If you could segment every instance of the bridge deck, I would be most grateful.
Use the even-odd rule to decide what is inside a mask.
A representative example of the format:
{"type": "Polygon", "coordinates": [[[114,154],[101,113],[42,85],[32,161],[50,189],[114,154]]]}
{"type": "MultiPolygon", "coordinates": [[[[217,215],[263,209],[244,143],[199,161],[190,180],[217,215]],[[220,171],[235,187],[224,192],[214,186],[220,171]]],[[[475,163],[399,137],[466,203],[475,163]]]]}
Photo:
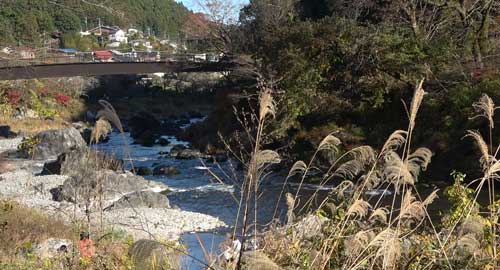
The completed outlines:
{"type": "Polygon", "coordinates": [[[13,67],[4,67],[0,68],[0,80],[13,80],[22,79],[45,78],[62,77],[85,76],[113,75],[142,74],[162,72],[166,73],[189,72],[219,72],[232,70],[234,64],[226,62],[198,62],[186,61],[182,62],[178,61],[162,61],[160,62],[116,62],[94,63],[71,63],[61,64],[39,65],[32,65],[13,67]]]}

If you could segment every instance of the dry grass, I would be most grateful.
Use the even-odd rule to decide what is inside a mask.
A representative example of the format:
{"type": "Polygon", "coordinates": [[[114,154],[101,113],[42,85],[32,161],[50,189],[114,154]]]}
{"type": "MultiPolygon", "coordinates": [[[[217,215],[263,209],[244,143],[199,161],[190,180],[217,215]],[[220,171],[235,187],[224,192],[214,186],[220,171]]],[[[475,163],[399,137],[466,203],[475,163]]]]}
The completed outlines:
{"type": "MultiPolygon", "coordinates": [[[[484,96],[472,106],[478,111],[478,117],[485,117],[490,127],[489,145],[479,132],[469,131],[466,136],[474,139],[480,150],[484,176],[476,181],[480,184],[470,197],[464,192],[469,189],[458,182],[449,193],[458,202],[455,210],[442,216],[443,223],[434,223],[436,219],[429,215],[428,208],[437,198],[438,190],[433,190],[426,198],[422,198],[417,187],[420,174],[426,170],[434,154],[426,147],[412,148],[412,135],[416,125],[418,112],[426,94],[421,80],[416,86],[411,104],[407,106],[408,126],[406,130],[398,130],[391,134],[378,152],[370,146],[359,146],[339,155],[339,148],[344,143],[330,133],[319,144],[309,162],[299,161],[295,162],[288,174],[278,198],[282,197],[289,178],[298,176],[300,182],[295,194],[286,193],[287,219],[285,223],[274,222],[263,231],[253,230],[253,242],[272,259],[286,269],[486,269],[498,269],[497,254],[498,243],[496,234],[499,216],[493,181],[500,180],[500,162],[497,158],[498,151],[494,152],[491,137],[496,107],[490,97],[484,96]],[[322,168],[316,158],[321,151],[333,157],[320,185],[332,184],[336,186],[321,203],[313,205],[319,188],[309,199],[300,196],[303,183],[311,171],[317,172],[322,168]],[[318,215],[327,220],[321,229],[313,228],[313,238],[304,238],[296,231],[310,215],[318,215]],[[479,215],[477,199],[482,189],[487,189],[490,197],[490,206],[485,219],[479,215]],[[295,217],[295,212],[302,212],[309,208],[305,218],[295,217]],[[383,191],[375,196],[367,194],[376,190],[383,191]],[[305,201],[300,209],[296,204],[301,201],[305,201]],[[384,198],[387,191],[391,194],[388,198],[384,198]]],[[[255,129],[245,128],[246,133],[257,135],[249,138],[255,148],[250,154],[247,176],[244,181],[240,206],[254,204],[257,213],[258,207],[254,199],[259,196],[258,185],[267,174],[268,164],[280,161],[279,154],[273,151],[262,149],[262,142],[265,137],[263,126],[267,115],[274,117],[275,105],[265,87],[261,87],[262,92],[259,96],[260,109],[249,119],[256,119],[255,129]]],[[[243,222],[241,238],[244,246],[250,224],[243,222]]],[[[245,207],[239,217],[246,221],[249,214],[245,207]]],[[[238,269],[239,264],[232,264],[228,269],[238,269]]],[[[232,239],[239,238],[233,234],[232,239]]]]}
{"type": "Polygon", "coordinates": [[[8,201],[0,201],[0,256],[4,259],[14,257],[19,253],[21,249],[29,247],[48,238],[56,238],[73,239],[74,232],[72,228],[60,220],[50,218],[33,209],[27,208],[16,203],[8,201]]]}
{"type": "Polygon", "coordinates": [[[49,120],[30,118],[18,119],[7,117],[0,116],[0,124],[10,126],[11,130],[16,133],[22,133],[27,135],[31,135],[47,130],[54,129],[67,128],[71,124],[61,119],[49,120]]]}

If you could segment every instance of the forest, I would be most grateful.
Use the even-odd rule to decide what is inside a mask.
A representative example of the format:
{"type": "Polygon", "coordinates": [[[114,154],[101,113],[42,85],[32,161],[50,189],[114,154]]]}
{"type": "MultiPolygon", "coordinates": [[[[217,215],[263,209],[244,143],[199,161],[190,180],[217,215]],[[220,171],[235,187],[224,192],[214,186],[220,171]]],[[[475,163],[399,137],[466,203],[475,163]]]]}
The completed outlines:
{"type": "Polygon", "coordinates": [[[104,3],[93,1],[60,0],[56,1],[44,0],[1,0],[0,5],[0,44],[21,44],[31,46],[42,46],[44,38],[48,38],[53,31],[59,31],[64,33],[81,31],[98,25],[100,19],[103,25],[110,25],[135,28],[145,32],[149,31],[159,37],[165,37],[170,34],[178,34],[190,13],[187,8],[173,0],[115,0],[104,3]]]}

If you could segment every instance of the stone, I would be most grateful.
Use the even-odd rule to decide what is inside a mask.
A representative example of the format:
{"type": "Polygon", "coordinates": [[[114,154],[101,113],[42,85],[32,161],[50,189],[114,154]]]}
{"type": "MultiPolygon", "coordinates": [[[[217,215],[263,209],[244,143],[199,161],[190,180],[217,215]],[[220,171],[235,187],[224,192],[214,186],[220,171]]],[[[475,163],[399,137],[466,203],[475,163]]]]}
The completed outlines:
{"type": "Polygon", "coordinates": [[[143,176],[152,175],[153,173],[152,169],[148,167],[142,166],[141,167],[137,167],[133,170],[135,170],[135,174],[138,175],[143,176]]]}
{"type": "Polygon", "coordinates": [[[12,138],[16,136],[17,135],[13,132],[11,130],[10,126],[0,126],[0,138],[12,138]]]}
{"type": "Polygon", "coordinates": [[[69,128],[65,129],[61,129],[44,131],[37,134],[31,139],[37,143],[33,145],[31,150],[32,152],[31,154],[27,152],[27,149],[21,150],[24,155],[39,160],[55,158],[59,155],[74,149],[86,149],[87,145],[79,132],[74,128],[69,128]]]}
{"type": "Polygon", "coordinates": [[[170,208],[169,199],[163,194],[151,191],[137,191],[139,192],[134,192],[130,194],[125,195],[117,201],[104,210],[110,210],[128,208],[170,208]]]}
{"type": "Polygon", "coordinates": [[[40,243],[36,246],[35,253],[39,258],[44,259],[50,259],[61,255],[69,251],[72,245],[72,244],[71,240],[66,239],[62,239],[50,238],[40,243]]]}
{"type": "Polygon", "coordinates": [[[184,150],[188,148],[184,145],[180,144],[175,144],[177,145],[173,145],[171,148],[170,153],[173,154],[171,153],[176,153],[182,150],[184,150]]]}
{"type": "Polygon", "coordinates": [[[199,158],[203,157],[202,153],[198,150],[190,149],[183,145],[175,145],[171,148],[170,152],[170,156],[173,158],[180,159],[192,159],[199,158]]]}
{"type": "Polygon", "coordinates": [[[105,202],[104,208],[115,201],[121,198],[123,194],[127,194],[138,191],[149,190],[161,191],[169,188],[165,185],[157,182],[149,181],[141,177],[128,172],[123,173],[119,173],[109,170],[105,170],[95,171],[90,169],[85,171],[83,169],[80,174],[72,176],[63,183],[60,192],[60,197],[64,200],[76,203],[83,203],[94,198],[99,197],[105,202]]]}
{"type": "Polygon", "coordinates": [[[301,220],[296,223],[291,226],[293,226],[292,230],[295,235],[298,239],[303,239],[305,240],[313,238],[322,234],[322,230],[323,226],[327,220],[326,218],[310,214],[312,215],[308,215],[301,220]]]}
{"type": "Polygon", "coordinates": [[[217,154],[208,156],[206,159],[209,162],[213,162],[211,163],[218,162],[224,162],[228,160],[228,158],[226,154],[218,153],[217,154]]]}
{"type": "Polygon", "coordinates": [[[148,147],[152,147],[160,137],[160,134],[155,131],[151,130],[146,130],[136,137],[134,139],[134,143],[137,144],[148,147]]]}
{"type": "Polygon", "coordinates": [[[180,174],[180,172],[176,167],[163,165],[159,165],[153,169],[153,175],[176,175],[180,174]]]}
{"type": "Polygon", "coordinates": [[[129,118],[128,125],[130,132],[131,138],[137,138],[142,137],[143,133],[148,131],[150,132],[159,131],[161,127],[161,122],[153,115],[149,113],[145,112],[141,112],[129,118]]]}
{"type": "Polygon", "coordinates": [[[85,149],[76,149],[60,154],[55,161],[50,161],[45,163],[41,174],[44,175],[56,174],[63,175],[77,175],[81,173],[89,168],[93,168],[95,170],[108,169],[121,172],[123,171],[123,161],[115,157],[92,149],[87,148],[85,149]]]}
{"type": "Polygon", "coordinates": [[[244,270],[253,270],[257,269],[262,270],[280,270],[281,268],[275,263],[266,255],[263,252],[259,251],[247,251],[242,253],[241,260],[241,269],[244,270]]]}
{"type": "Polygon", "coordinates": [[[142,239],[135,242],[129,249],[128,254],[133,264],[133,269],[138,270],[162,270],[181,269],[181,264],[180,255],[166,245],[159,242],[152,240],[142,239]]]}
{"type": "Polygon", "coordinates": [[[162,146],[166,146],[170,144],[170,141],[168,139],[161,137],[160,138],[156,140],[156,144],[158,144],[162,146]]]}

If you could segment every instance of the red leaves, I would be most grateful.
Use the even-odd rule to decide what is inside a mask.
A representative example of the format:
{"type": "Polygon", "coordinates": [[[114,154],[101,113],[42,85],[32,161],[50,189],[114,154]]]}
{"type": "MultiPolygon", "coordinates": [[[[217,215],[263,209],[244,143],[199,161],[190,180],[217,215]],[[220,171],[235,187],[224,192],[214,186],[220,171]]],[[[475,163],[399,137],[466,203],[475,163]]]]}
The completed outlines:
{"type": "Polygon", "coordinates": [[[20,103],[22,99],[22,91],[10,89],[5,92],[4,95],[9,105],[13,106],[14,107],[20,104],[20,103]]]}
{"type": "Polygon", "coordinates": [[[61,93],[57,93],[56,92],[55,97],[56,102],[62,105],[67,106],[69,103],[71,99],[70,97],[61,93]]]}

